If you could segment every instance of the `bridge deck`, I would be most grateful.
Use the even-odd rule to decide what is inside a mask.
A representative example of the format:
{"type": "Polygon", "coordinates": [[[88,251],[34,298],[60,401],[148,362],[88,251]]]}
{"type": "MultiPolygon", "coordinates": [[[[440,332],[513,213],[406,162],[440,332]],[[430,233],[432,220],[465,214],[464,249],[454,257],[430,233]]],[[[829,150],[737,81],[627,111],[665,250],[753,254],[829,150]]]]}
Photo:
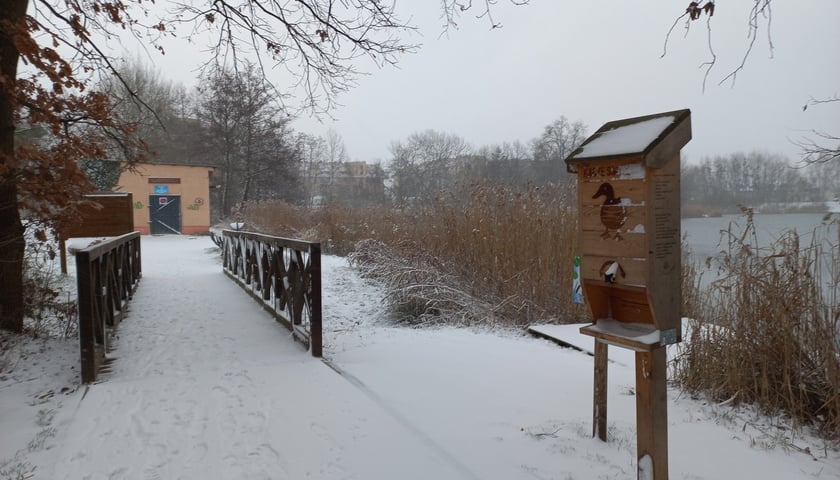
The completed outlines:
{"type": "Polygon", "coordinates": [[[119,327],[109,370],[84,393],[76,408],[62,421],[70,425],[58,435],[72,441],[62,442],[54,473],[47,478],[203,479],[328,478],[468,478],[454,464],[395,419],[371,398],[320,360],[310,356],[260,306],[221,272],[221,266],[210,242],[202,238],[144,237],[142,246],[144,259],[144,275],[126,319],[119,327]],[[85,444],[70,439],[86,438],[85,444]]]}

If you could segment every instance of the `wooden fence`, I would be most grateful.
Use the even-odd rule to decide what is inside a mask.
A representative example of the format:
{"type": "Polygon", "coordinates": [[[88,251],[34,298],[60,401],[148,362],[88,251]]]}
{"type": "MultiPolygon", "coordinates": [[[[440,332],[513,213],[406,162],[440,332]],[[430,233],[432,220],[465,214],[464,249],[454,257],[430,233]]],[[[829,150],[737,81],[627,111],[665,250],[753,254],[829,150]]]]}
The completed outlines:
{"type": "Polygon", "coordinates": [[[61,269],[62,273],[67,273],[66,240],[75,237],[106,237],[123,235],[134,231],[134,207],[131,193],[116,192],[114,193],[99,193],[89,194],[84,196],[85,201],[64,215],[60,221],[57,230],[59,238],[61,269]]]}
{"type": "Polygon", "coordinates": [[[241,286],[281,323],[291,330],[295,338],[309,347],[314,357],[322,357],[321,276],[321,263],[320,244],[241,231],[224,230],[222,237],[223,263],[224,272],[241,286]]]}
{"type": "Polygon", "coordinates": [[[132,297],[141,276],[141,263],[140,236],[138,232],[132,232],[75,252],[78,296],[81,367],[82,383],[94,382],[98,372],[104,362],[108,348],[110,331],[115,328],[124,316],[127,303],[132,297]]]}

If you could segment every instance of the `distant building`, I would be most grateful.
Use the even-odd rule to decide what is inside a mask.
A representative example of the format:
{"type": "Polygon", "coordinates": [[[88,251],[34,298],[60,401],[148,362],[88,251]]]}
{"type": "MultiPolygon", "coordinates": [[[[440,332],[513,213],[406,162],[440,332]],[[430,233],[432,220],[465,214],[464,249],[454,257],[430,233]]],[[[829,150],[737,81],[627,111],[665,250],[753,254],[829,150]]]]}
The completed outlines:
{"type": "Polygon", "coordinates": [[[317,175],[309,179],[308,189],[313,204],[318,205],[339,202],[346,205],[364,206],[365,205],[382,203],[385,199],[384,172],[379,165],[366,163],[361,161],[342,162],[331,169],[328,165],[317,175]]]}
{"type": "Polygon", "coordinates": [[[210,190],[213,167],[207,166],[155,164],[138,164],[133,169],[123,171],[114,190],[132,193],[134,204],[134,227],[142,234],[200,234],[209,232],[210,222],[210,190]]]}

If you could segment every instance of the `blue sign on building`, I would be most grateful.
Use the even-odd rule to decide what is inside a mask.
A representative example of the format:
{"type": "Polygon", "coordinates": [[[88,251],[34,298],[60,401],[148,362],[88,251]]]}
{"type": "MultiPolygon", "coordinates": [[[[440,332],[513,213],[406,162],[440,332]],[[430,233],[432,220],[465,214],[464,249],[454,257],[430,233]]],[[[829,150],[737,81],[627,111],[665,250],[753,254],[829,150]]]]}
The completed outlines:
{"type": "Polygon", "coordinates": [[[169,189],[168,185],[154,185],[154,193],[157,194],[167,194],[169,193],[169,189]]]}

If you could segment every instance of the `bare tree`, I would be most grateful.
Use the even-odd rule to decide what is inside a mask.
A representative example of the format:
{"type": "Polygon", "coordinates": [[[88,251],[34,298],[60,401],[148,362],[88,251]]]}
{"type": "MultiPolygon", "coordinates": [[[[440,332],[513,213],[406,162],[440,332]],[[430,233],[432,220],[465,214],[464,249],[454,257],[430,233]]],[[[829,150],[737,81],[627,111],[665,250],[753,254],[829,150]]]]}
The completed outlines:
{"type": "Polygon", "coordinates": [[[312,135],[304,133],[298,133],[295,142],[297,151],[301,161],[301,174],[304,185],[304,192],[307,206],[312,207],[314,204],[314,198],[318,193],[318,179],[320,167],[325,154],[325,143],[322,137],[312,135]]]}
{"type": "Polygon", "coordinates": [[[564,160],[586,139],[587,131],[586,125],[579,121],[571,123],[565,116],[561,116],[559,119],[544,127],[542,134],[532,141],[532,145],[534,161],[534,168],[538,177],[550,181],[559,182],[567,178],[564,160]]]}
{"type": "Polygon", "coordinates": [[[450,185],[451,174],[456,160],[463,157],[469,153],[470,147],[462,137],[432,130],[427,130],[409,136],[405,142],[395,141],[390,148],[392,156],[391,165],[392,188],[395,201],[402,203],[413,201],[429,201],[450,185]]]}
{"type": "Polygon", "coordinates": [[[324,156],[321,167],[321,172],[324,177],[324,192],[327,202],[334,202],[336,190],[335,186],[337,177],[341,175],[349,158],[345,144],[340,134],[331,127],[327,132],[324,141],[324,156]]]}
{"type": "Polygon", "coordinates": [[[531,150],[524,144],[518,140],[511,143],[505,142],[501,144],[482,147],[476,150],[474,154],[467,157],[466,161],[458,173],[458,181],[465,187],[477,183],[488,182],[496,184],[505,184],[515,187],[522,187],[528,182],[532,164],[531,150]]]}
{"type": "Polygon", "coordinates": [[[236,73],[229,71],[219,71],[201,84],[200,88],[203,93],[199,106],[200,127],[204,133],[207,158],[212,164],[217,165],[221,175],[221,190],[217,210],[224,216],[230,214],[234,205],[261,198],[282,198],[292,201],[298,198],[298,188],[293,180],[298,178],[297,156],[287,118],[279,107],[264,80],[253,66],[247,66],[236,73]],[[265,184],[268,177],[275,184],[273,189],[265,184]]]}

